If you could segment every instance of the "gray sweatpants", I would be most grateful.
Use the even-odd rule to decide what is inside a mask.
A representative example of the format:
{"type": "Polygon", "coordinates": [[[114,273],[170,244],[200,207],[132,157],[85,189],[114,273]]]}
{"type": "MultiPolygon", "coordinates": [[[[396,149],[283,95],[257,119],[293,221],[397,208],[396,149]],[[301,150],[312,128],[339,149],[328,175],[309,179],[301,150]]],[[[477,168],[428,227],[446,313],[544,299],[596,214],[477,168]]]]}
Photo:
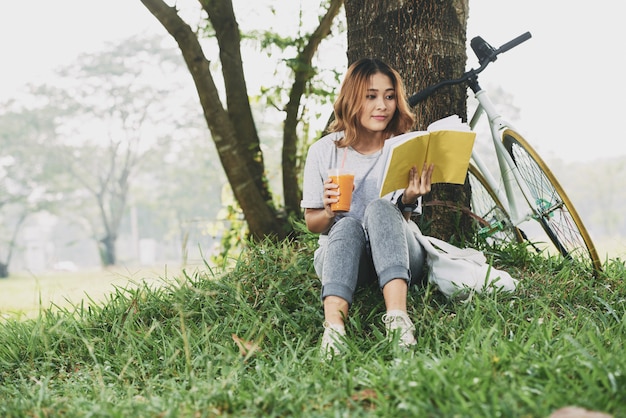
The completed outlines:
{"type": "Polygon", "coordinates": [[[378,279],[378,284],[381,290],[392,279],[404,279],[410,285],[423,279],[425,252],[415,238],[401,212],[389,200],[377,199],[369,204],[365,211],[363,223],[354,218],[344,217],[334,224],[328,234],[327,242],[315,252],[314,267],[322,282],[322,300],[327,296],[338,296],[352,304],[353,295],[358,285],[362,285],[378,279]]]}

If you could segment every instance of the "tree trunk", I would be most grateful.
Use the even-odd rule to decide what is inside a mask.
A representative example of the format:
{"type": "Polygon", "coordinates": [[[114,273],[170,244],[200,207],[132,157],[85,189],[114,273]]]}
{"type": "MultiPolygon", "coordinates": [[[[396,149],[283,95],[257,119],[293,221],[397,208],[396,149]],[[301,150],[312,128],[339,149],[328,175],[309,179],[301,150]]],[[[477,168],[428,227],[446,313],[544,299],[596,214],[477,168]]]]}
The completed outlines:
{"type": "MultiPolygon", "coordinates": [[[[236,199],[244,214],[252,237],[259,239],[269,236],[283,238],[291,232],[285,214],[275,208],[265,174],[266,170],[257,131],[252,116],[244,74],[240,46],[240,35],[231,0],[199,0],[199,4],[207,14],[219,45],[220,59],[226,94],[226,107],[222,103],[209,68],[210,63],[204,55],[196,33],[180,18],[175,7],[170,7],[162,0],[141,0],[146,7],[160,22],[177,42],[195,83],[207,123],[212,135],[223,167],[236,199]]],[[[315,72],[311,62],[322,40],[330,34],[331,24],[343,5],[343,0],[329,0],[325,15],[321,17],[318,26],[306,40],[294,61],[298,64],[293,66],[294,80],[285,110],[286,116],[283,132],[282,173],[286,215],[301,216],[300,206],[301,192],[298,179],[298,144],[297,127],[299,122],[301,99],[315,72]]]]}
{"type": "Polygon", "coordinates": [[[226,90],[227,108],[223,106],[210,70],[210,63],[205,56],[198,39],[192,28],[181,19],[175,7],[171,7],[162,0],[141,0],[151,13],[157,18],[178,44],[195,84],[208,126],[211,132],[223,167],[236,199],[244,214],[252,237],[258,239],[268,236],[284,237],[287,231],[273,204],[267,181],[264,175],[264,165],[259,140],[252,117],[242,65],[239,46],[240,42],[239,31],[230,0],[199,1],[203,8],[207,13],[215,31],[220,48],[220,57],[226,90]]]}
{"type": "Polygon", "coordinates": [[[102,239],[98,241],[99,252],[101,260],[103,267],[108,267],[113,266],[117,263],[116,250],[116,243],[117,237],[115,236],[107,235],[102,239]]]}
{"type": "Polygon", "coordinates": [[[4,263],[0,262],[0,278],[7,278],[9,274],[8,267],[8,265],[4,263]]]}
{"type": "Polygon", "coordinates": [[[305,93],[308,84],[315,73],[312,63],[313,58],[322,40],[329,35],[332,23],[343,5],[343,0],[331,0],[326,13],[320,20],[319,25],[309,38],[307,43],[297,56],[296,60],[298,64],[294,66],[294,82],[291,88],[288,102],[285,108],[286,115],[283,132],[282,166],[283,188],[286,212],[299,218],[301,214],[300,206],[301,192],[298,171],[301,167],[298,164],[298,143],[297,128],[300,116],[300,106],[302,97],[305,93]]]}
{"type": "Polygon", "coordinates": [[[0,278],[5,278],[9,277],[9,268],[13,253],[16,246],[19,231],[26,220],[29,214],[28,210],[25,208],[21,213],[18,218],[13,229],[13,232],[10,239],[8,243],[8,249],[5,261],[0,261],[0,278]]]}
{"type": "MultiPolygon", "coordinates": [[[[399,71],[409,95],[443,79],[458,77],[464,72],[466,61],[466,28],[468,13],[468,0],[443,1],[435,0],[386,0],[378,1],[356,0],[345,0],[348,34],[348,59],[349,64],[363,57],[376,57],[386,62],[399,71]]],[[[424,220],[430,225],[429,234],[448,240],[454,235],[469,236],[471,232],[471,219],[454,207],[469,207],[469,183],[463,186],[446,184],[434,185],[430,194],[424,197],[424,220]]],[[[425,129],[431,122],[451,114],[457,114],[466,120],[466,89],[457,86],[442,89],[437,94],[416,106],[416,129],[425,129]]]]}

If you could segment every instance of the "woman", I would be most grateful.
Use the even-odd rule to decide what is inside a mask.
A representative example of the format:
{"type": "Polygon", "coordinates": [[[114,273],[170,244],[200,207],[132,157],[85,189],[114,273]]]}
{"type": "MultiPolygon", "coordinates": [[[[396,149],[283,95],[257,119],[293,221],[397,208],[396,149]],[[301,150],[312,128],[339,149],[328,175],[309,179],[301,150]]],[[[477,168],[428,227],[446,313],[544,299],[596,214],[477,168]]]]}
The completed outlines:
{"type": "Polygon", "coordinates": [[[415,344],[414,326],[407,314],[407,291],[413,279],[421,279],[426,254],[409,229],[410,213],[418,207],[418,198],[430,191],[433,167],[413,168],[406,174],[410,182],[400,197],[378,198],[378,183],[384,161],[380,158],[385,139],[409,131],[414,123],[399,74],[385,63],[375,59],[362,59],[351,65],[347,72],[334,107],[335,119],[330,128],[331,133],[313,144],[309,150],[304,171],[303,199],[300,206],[305,209],[305,221],[309,231],[320,234],[319,245],[314,257],[314,267],[322,282],[322,296],[325,319],[321,350],[324,355],[331,356],[340,351],[341,341],[346,336],[344,323],[357,286],[377,279],[384,298],[386,310],[383,320],[389,338],[396,338],[401,347],[407,348],[415,344]],[[342,191],[327,176],[328,169],[341,166],[349,168],[356,172],[350,212],[336,214],[330,208],[342,191]]]}

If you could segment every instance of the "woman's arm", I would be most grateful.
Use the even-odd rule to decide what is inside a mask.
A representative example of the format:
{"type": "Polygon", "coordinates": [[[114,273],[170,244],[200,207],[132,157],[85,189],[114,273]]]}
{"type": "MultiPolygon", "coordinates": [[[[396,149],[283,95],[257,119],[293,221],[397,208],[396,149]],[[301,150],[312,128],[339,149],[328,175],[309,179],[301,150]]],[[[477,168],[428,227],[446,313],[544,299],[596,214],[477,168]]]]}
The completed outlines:
{"type": "Polygon", "coordinates": [[[325,208],[306,208],[304,215],[307,228],[314,233],[322,233],[327,232],[334,223],[335,213],[330,209],[330,205],[338,201],[337,197],[339,193],[337,190],[338,184],[333,183],[331,179],[329,178],[324,181],[323,203],[325,208]]]}
{"type": "Polygon", "coordinates": [[[316,209],[306,208],[304,214],[306,225],[309,230],[314,233],[323,233],[328,231],[334,222],[334,214],[332,217],[328,217],[328,215],[325,209],[316,209]]]}

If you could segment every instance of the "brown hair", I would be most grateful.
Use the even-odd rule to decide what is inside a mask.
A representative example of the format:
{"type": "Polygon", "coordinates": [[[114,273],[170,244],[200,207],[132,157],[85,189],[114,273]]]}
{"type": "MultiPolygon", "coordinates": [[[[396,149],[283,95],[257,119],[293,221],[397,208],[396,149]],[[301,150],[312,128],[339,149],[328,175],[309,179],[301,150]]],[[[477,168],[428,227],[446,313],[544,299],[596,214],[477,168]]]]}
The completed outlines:
{"type": "Polygon", "coordinates": [[[398,72],[385,63],[375,58],[364,58],[355,62],[349,67],[334,105],[335,119],[328,128],[332,132],[344,131],[344,137],[337,146],[343,147],[350,146],[356,142],[359,122],[359,116],[364,104],[371,77],[375,74],[380,73],[389,77],[394,88],[397,105],[394,115],[384,131],[389,137],[407,132],[414,125],[415,119],[408,105],[407,99],[401,78],[398,72]]]}

